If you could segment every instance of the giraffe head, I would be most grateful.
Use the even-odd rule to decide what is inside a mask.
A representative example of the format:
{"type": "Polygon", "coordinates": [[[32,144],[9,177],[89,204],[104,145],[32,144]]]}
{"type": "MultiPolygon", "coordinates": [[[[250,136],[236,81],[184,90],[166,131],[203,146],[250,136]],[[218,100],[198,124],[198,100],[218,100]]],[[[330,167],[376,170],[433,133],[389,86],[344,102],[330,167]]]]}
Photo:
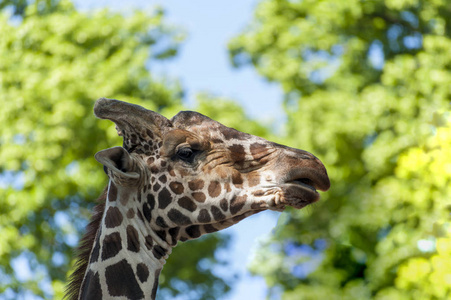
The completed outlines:
{"type": "Polygon", "coordinates": [[[116,147],[101,151],[96,154],[96,159],[103,164],[111,182],[113,198],[117,196],[123,205],[131,207],[126,215],[137,216],[151,228],[164,241],[173,246],[179,241],[198,237],[203,234],[220,230],[236,223],[248,216],[267,209],[281,211],[287,206],[301,208],[318,200],[320,196],[317,190],[326,191],[330,184],[325,168],[318,158],[305,151],[291,148],[227,127],[199,113],[188,111],[180,112],[170,120],[157,113],[139,106],[115,100],[101,98],[96,102],[94,110],[96,116],[102,119],[108,119],[114,122],[119,135],[124,137],[123,147],[116,147]]]}
{"type": "Polygon", "coordinates": [[[169,120],[159,114],[139,106],[115,100],[101,98],[95,103],[94,112],[97,117],[113,121],[124,140],[123,147],[115,147],[98,152],[95,156],[103,165],[110,179],[108,188],[102,196],[80,245],[77,266],[68,285],[67,296],[71,299],[98,299],[116,297],[131,299],[155,299],[159,275],[167,257],[177,242],[197,238],[203,234],[217,231],[230,226],[253,214],[269,209],[281,211],[287,206],[301,208],[320,199],[317,190],[326,191],[330,185],[325,167],[317,158],[308,152],[287,147],[227,127],[196,112],[181,112],[169,120]]]}

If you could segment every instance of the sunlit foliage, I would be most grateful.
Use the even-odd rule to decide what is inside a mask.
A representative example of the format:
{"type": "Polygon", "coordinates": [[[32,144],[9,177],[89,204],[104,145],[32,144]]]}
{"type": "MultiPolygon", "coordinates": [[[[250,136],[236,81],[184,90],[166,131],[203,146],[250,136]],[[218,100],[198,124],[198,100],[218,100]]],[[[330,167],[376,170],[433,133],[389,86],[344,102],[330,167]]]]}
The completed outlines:
{"type": "MultiPolygon", "coordinates": [[[[451,188],[451,127],[450,123],[451,79],[451,8],[445,0],[306,1],[264,0],[257,6],[253,22],[243,34],[233,39],[229,45],[232,61],[236,66],[253,65],[262,76],[281,85],[285,93],[285,105],[288,117],[286,136],[276,137],[277,141],[315,153],[327,166],[333,186],[314,207],[283,214],[274,236],[256,255],[252,268],[253,272],[264,276],[271,288],[270,297],[288,299],[443,299],[451,296],[451,188]]],[[[72,256],[71,252],[89,216],[89,209],[106,182],[105,174],[92,157],[96,151],[121,143],[111,123],[97,120],[92,116],[93,100],[103,96],[134,102],[159,111],[170,117],[183,107],[183,89],[175,82],[152,76],[153,64],[176,55],[181,38],[178,31],[166,25],[162,11],[124,16],[105,11],[88,14],[77,12],[68,1],[30,1],[10,0],[0,3],[0,9],[13,4],[15,20],[3,11],[0,15],[0,121],[0,294],[11,299],[31,293],[46,298],[60,298],[72,256]],[[22,261],[27,261],[31,272],[16,273],[22,261]]],[[[213,253],[215,248],[226,246],[228,240],[220,236],[208,236],[204,240],[182,244],[176,248],[163,272],[161,297],[217,298],[230,289],[228,278],[217,278],[210,267],[218,261],[213,253]]],[[[239,105],[207,95],[200,95],[197,109],[229,126],[261,136],[269,136],[267,128],[247,119],[239,105]]]]}
{"type": "Polygon", "coordinates": [[[331,177],[332,187],[314,208],[301,211],[292,211],[283,218],[274,238],[265,245],[255,259],[252,270],[266,277],[275,298],[282,294],[284,299],[441,299],[451,296],[451,280],[449,243],[450,231],[451,191],[449,125],[449,117],[451,93],[451,8],[448,1],[338,1],[303,1],[267,0],[260,3],[256,10],[253,22],[245,32],[230,42],[230,54],[235,65],[252,65],[268,80],[279,82],[285,91],[288,118],[286,143],[313,152],[323,160],[331,177]]]}

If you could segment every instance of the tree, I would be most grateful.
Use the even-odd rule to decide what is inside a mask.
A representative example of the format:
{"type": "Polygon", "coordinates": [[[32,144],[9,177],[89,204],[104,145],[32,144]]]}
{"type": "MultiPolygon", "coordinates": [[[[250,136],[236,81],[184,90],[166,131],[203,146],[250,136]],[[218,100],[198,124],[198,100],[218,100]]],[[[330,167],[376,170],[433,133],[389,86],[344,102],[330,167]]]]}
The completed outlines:
{"type": "MultiPolygon", "coordinates": [[[[0,12],[0,96],[2,107],[0,111],[0,233],[0,293],[3,299],[14,299],[31,294],[45,298],[62,298],[66,276],[72,262],[72,252],[90,216],[90,211],[107,180],[102,168],[93,158],[93,154],[102,149],[121,144],[112,123],[95,119],[91,110],[95,100],[103,96],[133,102],[168,115],[182,108],[183,91],[178,83],[153,76],[152,68],[159,60],[173,57],[183,37],[179,32],[165,23],[162,10],[151,13],[137,12],[127,17],[104,10],[94,13],[79,13],[69,1],[45,1],[51,4],[52,10],[45,14],[37,14],[38,5],[32,5],[25,9],[20,22],[12,23],[6,13],[0,12]],[[32,274],[19,274],[14,266],[21,261],[25,261],[32,274]]],[[[215,249],[227,246],[228,237],[219,234],[206,237],[175,249],[170,259],[181,264],[165,268],[162,275],[162,293],[175,296],[185,293],[191,296],[194,289],[196,299],[216,298],[230,290],[230,281],[213,275],[213,264],[220,263],[214,254],[215,249]]],[[[205,103],[201,106],[211,113],[215,112],[214,105],[205,103]]],[[[233,106],[237,115],[244,114],[237,106],[233,106]]],[[[240,123],[241,129],[252,121],[240,123]]]]}
{"type": "Polygon", "coordinates": [[[14,16],[26,17],[26,10],[28,6],[34,6],[33,10],[33,14],[43,15],[51,13],[58,9],[59,9],[59,4],[60,0],[2,0],[0,3],[0,10],[11,8],[14,16]]]}
{"type": "Polygon", "coordinates": [[[340,1],[336,0],[310,1],[265,0],[257,7],[253,23],[229,44],[232,61],[236,66],[253,65],[261,75],[271,81],[279,82],[285,92],[285,104],[288,116],[287,133],[282,142],[311,151],[323,160],[331,177],[332,187],[313,209],[292,212],[284,216],[273,239],[267,242],[256,258],[251,270],[265,277],[274,295],[281,289],[284,299],[439,299],[451,296],[451,284],[448,264],[451,254],[449,250],[450,228],[450,157],[442,154],[451,151],[444,125],[449,121],[451,90],[451,8],[447,1],[340,1]]]}

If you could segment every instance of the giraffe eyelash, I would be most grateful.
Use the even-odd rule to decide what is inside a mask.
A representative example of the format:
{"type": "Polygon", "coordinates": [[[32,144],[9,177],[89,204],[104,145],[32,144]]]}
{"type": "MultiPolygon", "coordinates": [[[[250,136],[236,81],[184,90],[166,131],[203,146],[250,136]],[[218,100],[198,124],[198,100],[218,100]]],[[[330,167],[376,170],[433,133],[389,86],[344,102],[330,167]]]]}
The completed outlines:
{"type": "Polygon", "coordinates": [[[196,157],[201,151],[200,150],[196,150],[189,147],[184,147],[177,150],[175,156],[179,159],[185,162],[192,163],[196,157]]]}

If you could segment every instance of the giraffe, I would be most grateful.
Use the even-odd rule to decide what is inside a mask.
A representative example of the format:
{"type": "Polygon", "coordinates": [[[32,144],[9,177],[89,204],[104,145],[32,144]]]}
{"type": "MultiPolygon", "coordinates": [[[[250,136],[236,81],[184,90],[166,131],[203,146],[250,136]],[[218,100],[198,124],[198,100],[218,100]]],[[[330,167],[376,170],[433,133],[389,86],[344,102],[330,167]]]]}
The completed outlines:
{"type": "Polygon", "coordinates": [[[114,121],[119,136],[123,136],[123,146],[106,149],[95,154],[95,159],[102,164],[109,178],[109,182],[99,201],[79,247],[78,260],[68,286],[66,297],[70,299],[101,299],[116,297],[120,299],[155,299],[158,286],[158,277],[169,255],[178,242],[190,240],[231,226],[249,216],[268,209],[282,212],[287,205],[299,209],[320,199],[318,190],[325,191],[329,189],[330,183],[325,167],[318,158],[308,152],[281,145],[225,126],[197,112],[181,111],[170,120],[157,113],[136,105],[112,99],[99,98],[94,105],[95,117],[114,121]]]}

